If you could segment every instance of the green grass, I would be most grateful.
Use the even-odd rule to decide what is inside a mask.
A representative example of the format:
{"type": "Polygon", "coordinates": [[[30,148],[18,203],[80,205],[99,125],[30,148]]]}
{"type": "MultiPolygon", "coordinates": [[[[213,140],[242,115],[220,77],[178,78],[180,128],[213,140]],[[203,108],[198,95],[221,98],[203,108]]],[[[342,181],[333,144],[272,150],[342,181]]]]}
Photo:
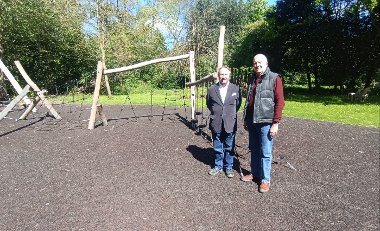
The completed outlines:
{"type": "MultiPolygon", "coordinates": [[[[100,95],[98,101],[100,104],[109,105],[130,104],[141,105],[149,105],[151,104],[161,106],[165,105],[168,106],[176,106],[183,105],[183,90],[177,90],[176,91],[170,90],[155,90],[151,92],[143,91],[139,92],[134,92],[127,95],[114,95],[110,98],[106,95],[100,95]]],[[[93,96],[88,94],[79,94],[75,95],[59,96],[51,99],[51,101],[59,103],[63,102],[68,103],[73,103],[80,104],[78,103],[87,104],[92,104],[93,96]]],[[[189,92],[185,92],[185,102],[188,106],[190,103],[188,99],[190,94],[189,92]]]]}
{"type": "MultiPolygon", "coordinates": [[[[349,102],[346,95],[321,93],[315,94],[311,94],[304,92],[288,91],[286,97],[286,105],[283,114],[284,116],[334,122],[353,125],[380,128],[380,101],[379,96],[374,96],[369,99],[367,103],[353,103],[349,102]]],[[[151,90],[136,92],[132,92],[128,95],[115,95],[110,98],[104,95],[100,96],[98,102],[104,105],[109,104],[117,105],[115,104],[154,105],[163,106],[190,107],[190,89],[184,90],[151,90]]],[[[92,95],[71,95],[64,97],[55,97],[52,101],[58,102],[92,104],[92,95]]],[[[202,103],[205,110],[205,97],[200,97],[197,102],[197,107],[201,109],[202,103]]],[[[198,88],[198,95],[205,95],[206,91],[198,88]]]]}
{"type": "Polygon", "coordinates": [[[301,118],[311,119],[315,120],[336,122],[338,123],[380,128],[380,112],[379,105],[363,104],[331,104],[308,102],[300,102],[296,101],[288,100],[285,107],[283,114],[286,116],[301,118]]]}
{"type": "Polygon", "coordinates": [[[374,94],[368,98],[367,102],[350,102],[348,98],[347,94],[340,94],[330,90],[322,89],[318,92],[310,93],[302,89],[288,89],[286,97],[286,105],[283,114],[286,116],[309,119],[334,122],[345,124],[379,128],[380,126],[380,98],[378,94],[374,94]]]}

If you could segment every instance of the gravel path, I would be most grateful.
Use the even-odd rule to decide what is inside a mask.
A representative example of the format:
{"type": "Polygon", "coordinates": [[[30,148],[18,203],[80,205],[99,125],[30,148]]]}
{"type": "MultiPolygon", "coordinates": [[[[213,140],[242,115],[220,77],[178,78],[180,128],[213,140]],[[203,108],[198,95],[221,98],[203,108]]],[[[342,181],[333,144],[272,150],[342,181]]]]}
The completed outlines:
{"type": "MultiPolygon", "coordinates": [[[[24,121],[14,121],[23,111],[11,112],[9,117],[0,121],[0,230],[108,230],[275,230],[379,230],[379,146],[380,130],[376,129],[285,117],[281,125],[275,144],[271,191],[265,194],[260,194],[255,183],[240,182],[238,164],[234,179],[228,179],[223,173],[213,177],[206,174],[213,163],[213,151],[207,137],[209,130],[205,127],[203,136],[189,128],[184,121],[190,117],[189,109],[137,106],[131,107],[105,106],[104,110],[109,120],[109,127],[98,126],[93,130],[88,130],[89,106],[60,106],[56,108],[63,118],[60,122],[43,114],[43,110],[24,121]]],[[[249,170],[249,155],[247,147],[247,134],[242,128],[240,122],[237,137],[237,150],[243,171],[249,170]]]]}

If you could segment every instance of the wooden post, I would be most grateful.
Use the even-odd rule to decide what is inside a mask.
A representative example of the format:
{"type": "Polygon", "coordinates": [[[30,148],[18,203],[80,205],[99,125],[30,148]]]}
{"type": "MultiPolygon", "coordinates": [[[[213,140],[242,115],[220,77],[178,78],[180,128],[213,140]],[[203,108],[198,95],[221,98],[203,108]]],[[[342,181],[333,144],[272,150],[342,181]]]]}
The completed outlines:
{"type": "MultiPolygon", "coordinates": [[[[196,89],[194,84],[192,87],[191,85],[191,118],[194,122],[195,119],[196,109],[196,89]]],[[[194,51],[190,51],[189,62],[190,60],[190,78],[191,82],[195,82],[196,81],[195,68],[195,64],[194,51]]]]}
{"type": "MultiPolygon", "coordinates": [[[[104,78],[105,82],[108,95],[109,99],[110,97],[111,99],[112,95],[109,83],[108,76],[106,75],[104,75],[104,78]]],[[[107,69],[106,68],[106,66],[104,62],[103,70],[107,69]]]]}
{"type": "MultiPolygon", "coordinates": [[[[24,69],[19,61],[15,61],[16,66],[20,72],[22,76],[28,84],[32,87],[34,91],[36,91],[40,100],[42,100],[43,106],[44,104],[56,119],[62,119],[55,109],[54,109],[52,104],[45,98],[44,93],[47,91],[41,91],[39,87],[33,82],[24,69]]],[[[28,106],[32,108],[29,110],[33,110],[35,108],[36,104],[35,105],[34,102],[28,106]]],[[[25,119],[27,115],[26,113],[25,118],[21,118],[20,116],[20,119],[25,119]]],[[[38,99],[37,103],[39,101],[38,99]]]]}
{"type": "MultiPolygon", "coordinates": [[[[23,90],[19,84],[15,79],[14,77],[8,69],[0,59],[0,68],[3,72],[7,78],[11,83],[18,94],[21,94],[22,90],[23,90]]],[[[31,104],[31,100],[25,95],[25,97],[23,99],[26,105],[27,103],[27,105],[31,104]]],[[[36,111],[36,109],[33,110],[36,111]]]]}
{"type": "Polygon", "coordinates": [[[225,30],[225,26],[221,25],[223,26],[220,26],[220,31],[218,47],[218,60],[217,67],[219,68],[223,66],[224,47],[224,40],[225,30]]]}
{"type": "Polygon", "coordinates": [[[97,68],[97,74],[94,92],[93,98],[93,102],[91,110],[90,118],[89,120],[88,129],[92,130],[95,126],[95,122],[97,109],[97,105],[100,92],[100,86],[103,73],[103,65],[101,61],[98,61],[97,68]]]}
{"type": "Polygon", "coordinates": [[[26,85],[19,95],[9,103],[5,109],[0,113],[0,120],[4,118],[15,105],[19,102],[26,96],[29,91],[30,87],[29,85],[26,85]]]}
{"type": "MultiPolygon", "coordinates": [[[[99,33],[99,37],[98,35],[99,41],[99,46],[101,54],[101,61],[103,64],[103,70],[106,70],[105,43],[106,37],[105,35],[106,31],[105,24],[105,20],[102,15],[104,15],[102,13],[104,10],[104,6],[102,3],[98,2],[97,5],[97,19],[98,17],[97,24],[97,29],[99,33]]],[[[109,98],[113,97],[112,96],[110,87],[108,79],[108,77],[105,73],[104,76],[104,80],[105,82],[108,95],[109,98]]]]}
{"type": "MultiPolygon", "coordinates": [[[[218,69],[223,66],[224,48],[224,40],[225,30],[225,26],[222,25],[221,27],[220,25],[219,45],[218,43],[218,57],[217,68],[216,72],[218,72],[218,69]]],[[[218,77],[216,74],[215,82],[219,81],[218,80],[218,77]]]]}

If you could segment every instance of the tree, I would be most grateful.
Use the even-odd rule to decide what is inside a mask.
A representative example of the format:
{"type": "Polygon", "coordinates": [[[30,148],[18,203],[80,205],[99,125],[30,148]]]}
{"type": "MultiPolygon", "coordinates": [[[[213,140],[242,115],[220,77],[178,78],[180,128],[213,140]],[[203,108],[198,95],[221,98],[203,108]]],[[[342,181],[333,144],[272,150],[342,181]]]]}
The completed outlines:
{"type": "Polygon", "coordinates": [[[82,27],[77,25],[82,25],[79,5],[75,2],[70,2],[59,0],[53,2],[44,0],[28,1],[14,0],[16,1],[1,1],[0,6],[2,12],[0,15],[0,28],[2,35],[0,43],[3,47],[3,60],[9,67],[13,73],[17,73],[12,64],[14,60],[20,60],[27,72],[38,85],[44,88],[49,87],[56,86],[61,89],[65,88],[65,84],[89,75],[93,70],[96,64],[91,52],[91,47],[84,38],[82,27]]]}
{"type": "Polygon", "coordinates": [[[237,32],[236,37],[236,43],[234,47],[231,47],[231,66],[238,67],[247,66],[251,68],[252,64],[253,54],[258,53],[270,54],[272,49],[275,44],[274,41],[275,36],[274,31],[266,17],[267,13],[272,10],[267,4],[266,0],[253,0],[241,5],[244,10],[242,24],[237,32]]]}
{"type": "Polygon", "coordinates": [[[241,22],[245,19],[246,9],[243,5],[243,1],[224,0],[220,1],[212,0],[197,0],[191,9],[187,18],[187,22],[188,33],[187,38],[190,49],[195,51],[197,58],[197,69],[203,74],[214,72],[217,65],[217,52],[219,33],[219,29],[221,25],[225,26],[227,32],[225,36],[225,42],[226,46],[225,53],[225,63],[228,65],[233,49],[236,45],[238,31],[240,31],[242,23],[241,22]]]}
{"type": "Polygon", "coordinates": [[[297,1],[282,0],[277,2],[276,12],[269,16],[274,19],[275,24],[282,48],[283,56],[282,61],[284,69],[290,72],[306,73],[308,77],[309,88],[311,89],[311,77],[314,76],[314,85],[318,88],[321,84],[338,86],[347,85],[351,85],[351,88],[360,80],[367,82],[374,78],[373,70],[376,65],[374,62],[368,65],[368,57],[377,59],[378,55],[378,48],[376,49],[376,41],[373,35],[374,28],[371,22],[371,10],[368,10],[361,1],[326,0],[322,1],[297,1]]]}

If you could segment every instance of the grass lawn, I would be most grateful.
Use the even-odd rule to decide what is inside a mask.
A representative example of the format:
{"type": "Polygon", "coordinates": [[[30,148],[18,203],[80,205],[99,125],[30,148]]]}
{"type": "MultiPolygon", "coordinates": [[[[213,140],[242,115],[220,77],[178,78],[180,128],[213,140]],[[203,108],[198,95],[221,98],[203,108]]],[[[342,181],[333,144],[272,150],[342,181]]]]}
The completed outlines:
{"type": "Polygon", "coordinates": [[[304,91],[293,91],[289,90],[286,99],[286,104],[283,114],[287,116],[310,119],[316,120],[336,122],[338,123],[355,125],[380,128],[380,99],[379,95],[373,95],[365,102],[350,102],[347,95],[337,94],[331,91],[325,90],[315,94],[310,94],[304,91]]]}
{"type": "Polygon", "coordinates": [[[379,128],[380,118],[380,105],[362,104],[328,104],[322,103],[302,102],[287,100],[283,115],[288,116],[302,118],[325,121],[338,122],[338,123],[356,125],[371,127],[375,127],[379,128]]]}

